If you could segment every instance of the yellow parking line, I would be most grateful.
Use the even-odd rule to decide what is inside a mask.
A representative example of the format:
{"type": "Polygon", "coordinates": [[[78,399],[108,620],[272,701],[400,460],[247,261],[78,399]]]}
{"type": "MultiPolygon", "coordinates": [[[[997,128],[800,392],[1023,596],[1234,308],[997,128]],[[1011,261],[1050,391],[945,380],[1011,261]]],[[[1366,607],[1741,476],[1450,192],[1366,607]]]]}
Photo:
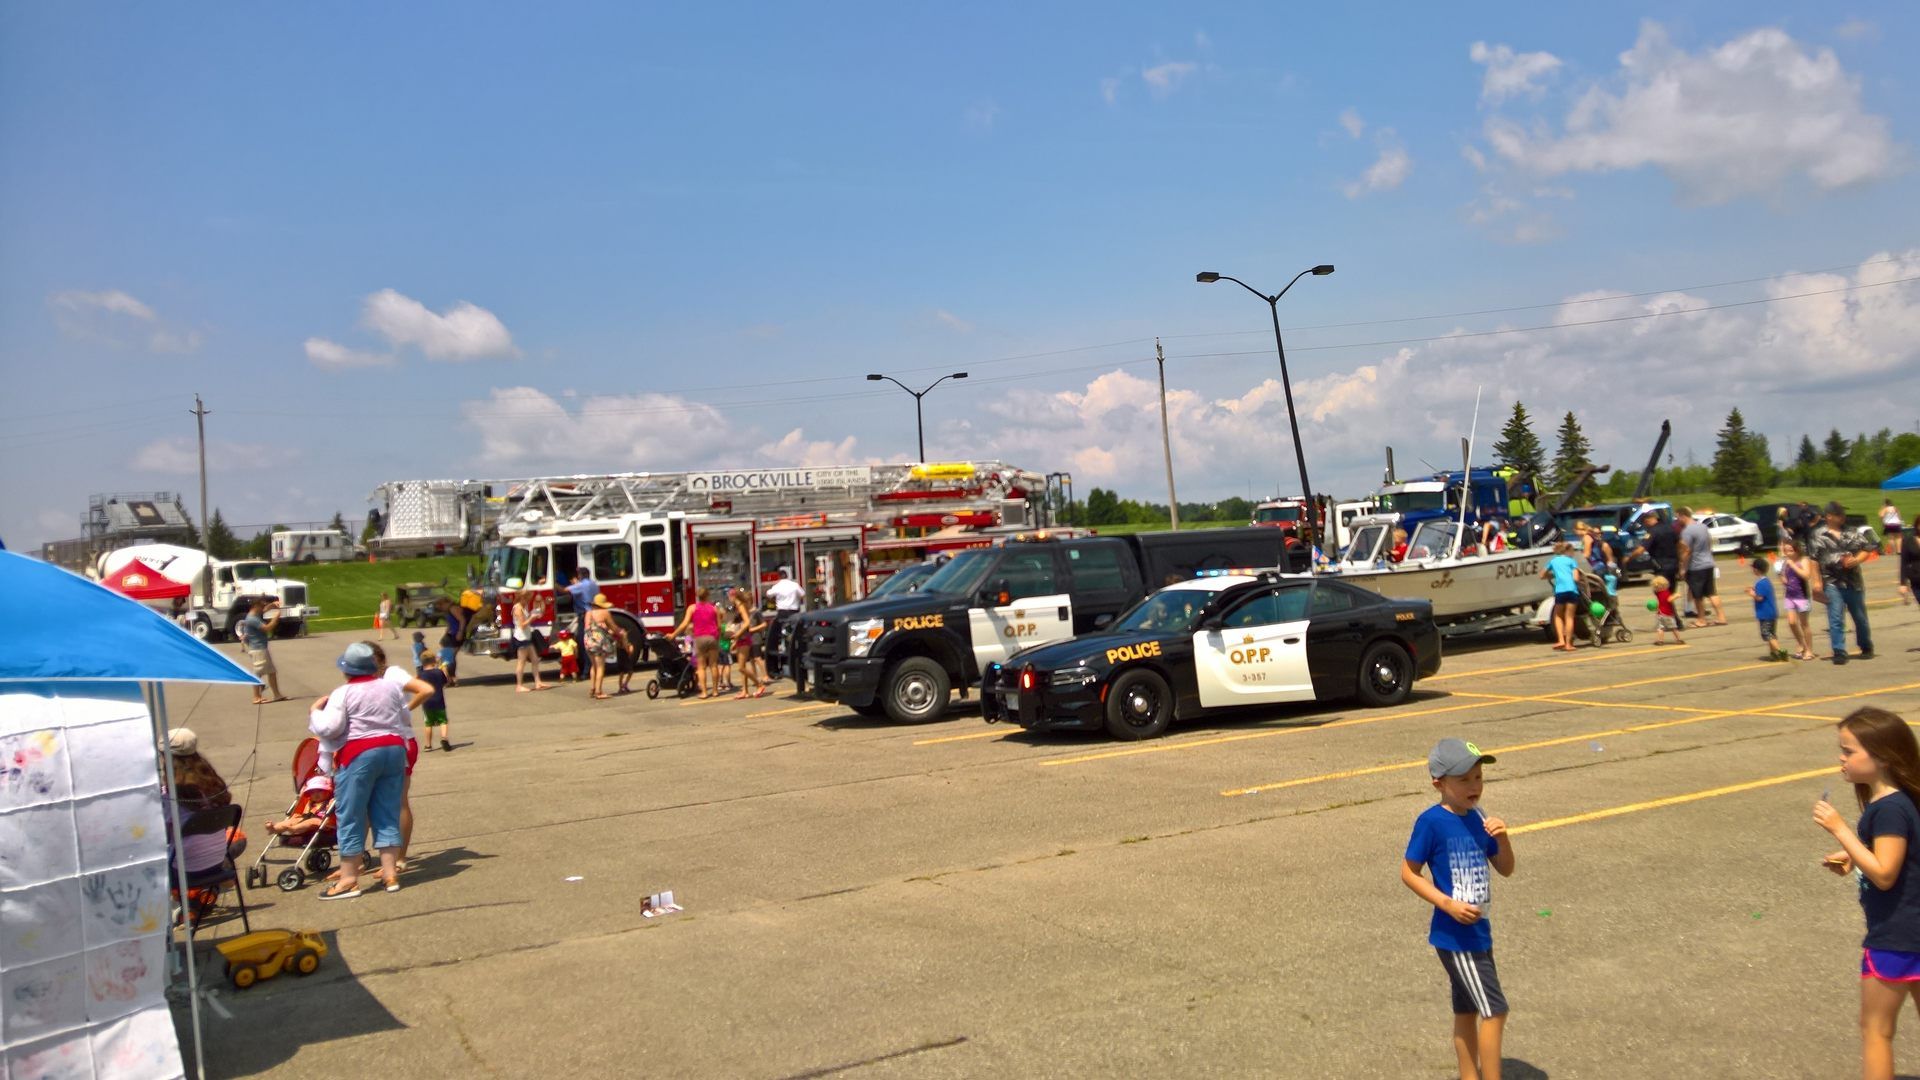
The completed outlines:
{"type": "Polygon", "coordinates": [[[1649,652],[1643,653],[1637,650],[1609,650],[1605,652],[1596,651],[1587,655],[1568,659],[1555,659],[1498,668],[1451,672],[1430,677],[1421,681],[1429,683],[1465,678],[1471,678],[1556,667],[1606,660],[1638,657],[1647,658],[1657,655],[1673,655],[1649,652]]]}
{"type": "MultiPolygon", "coordinates": [[[[1624,726],[1510,746],[1490,748],[1486,752],[1496,756],[1596,739],[1651,731],[1737,716],[1754,716],[1813,720],[1822,723],[1835,723],[1837,718],[1773,711],[1762,706],[1755,709],[1712,712],[1671,720],[1624,726]]],[[[1247,787],[1223,790],[1220,795],[1233,797],[1419,767],[1426,762],[1422,759],[1340,771],[1247,787]]],[[[1782,708],[1798,708],[1920,688],[1920,683],[1909,683],[1845,694],[1829,696],[1784,704],[1782,708]]],[[[1624,703],[1608,703],[1611,707],[1630,708],[1662,708],[1658,706],[1636,706],[1624,703]]]]}
{"type": "Polygon", "coordinates": [[[1499,702],[1473,702],[1463,704],[1403,712],[1382,712],[1323,723],[1247,732],[1231,735],[1152,744],[1083,755],[1047,759],[1038,763],[1043,767],[1061,766],[1129,756],[1184,750],[1269,737],[1299,734],[1421,716],[1433,715],[1486,707],[1499,702]]]}
{"type": "MultiPolygon", "coordinates": [[[[1571,697],[1562,694],[1523,697],[1509,695],[1455,691],[1449,696],[1511,702],[1515,701],[1561,703],[1599,709],[1628,709],[1698,714],[1717,716],[1727,715],[1727,710],[1719,709],[1630,702],[1610,702],[1571,697]]],[[[1738,714],[1815,721],[1832,721],[1838,718],[1812,714],[1785,712],[1770,709],[1742,710],[1738,714]]]]}
{"type": "MultiPolygon", "coordinates": [[[[1043,760],[1039,764],[1043,767],[1070,765],[1114,758],[1182,750],[1309,731],[1318,731],[1486,707],[1507,702],[1495,700],[1483,700],[1463,704],[1406,712],[1385,712],[1333,721],[1327,723],[1265,730],[1208,738],[1192,739],[1043,760]]],[[[1515,696],[1506,701],[1559,703],[1556,698],[1566,695],[1684,680],[1771,666],[1771,663],[1755,663],[1686,674],[1653,678],[1563,691],[1556,695],[1515,696]]]]}
{"type": "Polygon", "coordinates": [[[836,704],[827,702],[814,702],[781,709],[746,714],[748,718],[756,718],[786,715],[800,712],[836,708],[836,704]]]}
{"type": "Polygon", "coordinates": [[[1005,728],[988,731],[918,740],[913,741],[912,746],[923,746],[1004,736],[1015,734],[1022,730],[1016,726],[1010,726],[1005,728]]]}
{"type": "Polygon", "coordinates": [[[1605,819],[1632,813],[1672,806],[1819,777],[1832,777],[1838,772],[1832,765],[1822,768],[1803,771],[1685,794],[1609,808],[1585,813],[1512,827],[1508,833],[1515,835],[1605,819]]]}

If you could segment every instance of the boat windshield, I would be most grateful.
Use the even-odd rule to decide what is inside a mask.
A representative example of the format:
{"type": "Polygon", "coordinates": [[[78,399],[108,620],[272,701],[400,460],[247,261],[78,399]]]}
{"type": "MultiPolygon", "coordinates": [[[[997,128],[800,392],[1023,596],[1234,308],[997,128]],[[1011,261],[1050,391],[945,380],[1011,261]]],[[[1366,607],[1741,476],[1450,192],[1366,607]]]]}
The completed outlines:
{"type": "Polygon", "coordinates": [[[1584,508],[1564,512],[1556,516],[1555,521],[1562,533],[1571,537],[1575,531],[1575,524],[1584,522],[1590,527],[1599,529],[1604,532],[1613,532],[1618,528],[1620,516],[1618,509],[1584,508]]]}
{"type": "Polygon", "coordinates": [[[1381,494],[1378,498],[1383,512],[1393,512],[1404,513],[1420,511],[1447,510],[1448,502],[1445,491],[1407,491],[1381,494]]]}
{"type": "Polygon", "coordinates": [[[1447,557],[1453,550],[1454,540],[1458,530],[1458,523],[1451,520],[1430,520],[1420,524],[1415,530],[1408,542],[1407,560],[1447,557]]]}
{"type": "Polygon", "coordinates": [[[1264,524],[1284,522],[1295,522],[1301,519],[1301,507],[1288,505],[1290,506],[1264,506],[1256,508],[1253,519],[1256,524],[1264,524]]]}
{"type": "Polygon", "coordinates": [[[990,549],[976,549],[961,552],[927,578],[916,591],[937,594],[972,596],[993,566],[997,563],[999,551],[990,549]]]}
{"type": "Polygon", "coordinates": [[[1176,633],[1189,631],[1195,620],[1215,594],[1206,590],[1173,588],[1158,592],[1143,600],[1113,624],[1112,629],[1118,631],[1150,631],[1176,633]]]}
{"type": "Polygon", "coordinates": [[[1363,565],[1371,565],[1376,561],[1378,549],[1388,530],[1385,525],[1368,525],[1358,530],[1351,541],[1343,557],[1344,562],[1363,565]]]}

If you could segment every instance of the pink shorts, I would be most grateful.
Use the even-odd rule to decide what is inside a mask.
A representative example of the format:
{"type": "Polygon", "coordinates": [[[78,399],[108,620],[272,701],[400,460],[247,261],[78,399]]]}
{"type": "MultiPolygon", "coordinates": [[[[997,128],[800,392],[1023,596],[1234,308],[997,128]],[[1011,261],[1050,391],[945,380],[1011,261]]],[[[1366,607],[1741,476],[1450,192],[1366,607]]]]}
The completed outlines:
{"type": "Polygon", "coordinates": [[[1810,601],[1805,598],[1793,599],[1795,598],[1784,598],[1783,605],[1786,610],[1792,612],[1804,612],[1810,610],[1810,601]]]}

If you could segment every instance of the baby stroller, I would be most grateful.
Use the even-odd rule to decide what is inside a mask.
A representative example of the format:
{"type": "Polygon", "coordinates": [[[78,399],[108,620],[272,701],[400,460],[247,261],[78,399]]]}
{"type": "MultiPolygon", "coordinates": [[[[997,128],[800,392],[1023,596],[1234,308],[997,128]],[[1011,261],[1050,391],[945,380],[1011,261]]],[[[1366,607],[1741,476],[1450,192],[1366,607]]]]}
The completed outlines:
{"type": "Polygon", "coordinates": [[[296,848],[299,852],[292,865],[281,870],[273,880],[282,891],[291,892],[301,887],[310,876],[323,876],[332,866],[332,849],[337,842],[331,782],[319,768],[320,747],[317,739],[309,736],[296,747],[291,769],[296,798],[287,811],[287,816],[308,815],[321,817],[320,826],[303,832],[271,834],[254,865],[247,871],[248,887],[265,888],[270,870],[265,864],[270,853],[279,848],[296,848]]]}
{"type": "Polygon", "coordinates": [[[690,697],[697,691],[698,685],[695,665],[682,649],[678,641],[658,633],[648,636],[648,650],[657,663],[655,677],[649,679],[645,686],[645,692],[650,699],[657,699],[663,687],[676,692],[679,697],[690,697]]]}
{"type": "Polygon", "coordinates": [[[1632,641],[1632,634],[1620,613],[1617,594],[1618,570],[1609,565],[1604,567],[1589,567],[1581,569],[1579,581],[1582,604],[1575,622],[1575,637],[1591,641],[1596,646],[1602,646],[1609,640],[1622,644],[1632,641]]]}

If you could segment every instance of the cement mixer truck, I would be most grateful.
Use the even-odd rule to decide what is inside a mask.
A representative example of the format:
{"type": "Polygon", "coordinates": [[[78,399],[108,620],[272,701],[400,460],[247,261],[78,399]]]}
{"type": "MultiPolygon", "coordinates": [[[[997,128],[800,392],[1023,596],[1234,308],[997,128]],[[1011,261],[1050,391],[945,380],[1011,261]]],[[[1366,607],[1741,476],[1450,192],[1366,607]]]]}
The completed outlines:
{"type": "Polygon", "coordinates": [[[234,636],[254,596],[276,597],[281,604],[278,634],[283,637],[303,634],[307,621],[319,615],[319,608],[308,603],[308,590],[305,582],[279,577],[271,563],[263,560],[209,560],[202,551],[166,544],[144,544],[120,548],[100,555],[95,568],[98,577],[106,577],[136,559],[168,579],[190,585],[194,592],[174,613],[176,619],[198,639],[217,642],[234,636]]]}

